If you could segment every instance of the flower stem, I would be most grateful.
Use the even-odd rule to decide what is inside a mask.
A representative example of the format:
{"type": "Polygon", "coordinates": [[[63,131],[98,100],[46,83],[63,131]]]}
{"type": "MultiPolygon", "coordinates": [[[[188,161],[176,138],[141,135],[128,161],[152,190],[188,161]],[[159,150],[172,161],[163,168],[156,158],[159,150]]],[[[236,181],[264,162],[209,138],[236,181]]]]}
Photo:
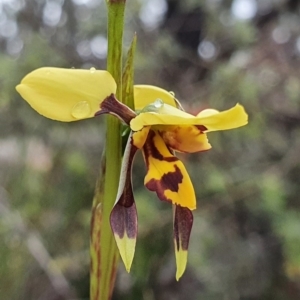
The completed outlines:
{"type": "MultiPolygon", "coordinates": [[[[107,300],[111,299],[114,286],[117,267],[119,256],[116,244],[111,229],[109,221],[110,213],[116,199],[119,182],[119,176],[121,165],[121,129],[119,120],[111,116],[107,116],[106,123],[106,143],[101,162],[100,176],[96,185],[95,194],[93,201],[91,225],[91,233],[90,252],[91,256],[90,287],[90,300],[107,300]]],[[[122,95],[122,56],[125,0],[112,0],[107,1],[108,15],[108,42],[107,69],[113,76],[117,84],[116,98],[121,101],[122,95]]]]}

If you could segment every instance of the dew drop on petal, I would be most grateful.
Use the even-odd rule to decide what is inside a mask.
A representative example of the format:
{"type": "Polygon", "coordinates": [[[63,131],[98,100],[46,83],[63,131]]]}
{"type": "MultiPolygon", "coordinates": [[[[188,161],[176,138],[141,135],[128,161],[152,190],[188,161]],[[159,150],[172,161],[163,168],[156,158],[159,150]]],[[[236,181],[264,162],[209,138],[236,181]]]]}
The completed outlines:
{"type": "Polygon", "coordinates": [[[90,67],[90,73],[95,73],[96,69],[97,68],[92,67],[91,69],[90,67]]]}
{"type": "Polygon", "coordinates": [[[50,71],[46,71],[46,75],[48,76],[52,73],[50,71]]]}
{"type": "Polygon", "coordinates": [[[160,99],[156,99],[154,103],[153,104],[155,108],[161,108],[164,104],[164,102],[160,99]]]}
{"type": "Polygon", "coordinates": [[[140,113],[153,112],[157,112],[162,108],[164,104],[163,100],[162,100],[158,98],[159,99],[157,99],[152,103],[151,103],[143,108],[140,112],[140,113]]]}
{"type": "Polygon", "coordinates": [[[88,102],[86,101],[81,101],[74,105],[74,107],[72,109],[71,113],[73,117],[77,119],[81,119],[85,118],[90,115],[91,109],[91,108],[88,102]]]}

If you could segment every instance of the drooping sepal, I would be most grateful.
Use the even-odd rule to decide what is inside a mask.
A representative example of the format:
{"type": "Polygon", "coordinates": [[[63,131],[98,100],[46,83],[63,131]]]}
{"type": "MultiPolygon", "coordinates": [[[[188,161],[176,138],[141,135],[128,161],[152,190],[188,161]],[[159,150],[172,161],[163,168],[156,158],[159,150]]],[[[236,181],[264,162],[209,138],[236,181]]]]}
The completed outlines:
{"type": "Polygon", "coordinates": [[[137,215],[136,206],[134,202],[130,203],[128,201],[127,205],[123,205],[122,200],[119,202],[114,207],[111,213],[110,220],[111,225],[114,235],[119,251],[127,272],[130,272],[130,270],[134,255],[135,251],[137,232],[137,215]]]}
{"type": "Polygon", "coordinates": [[[159,199],[163,201],[167,201],[181,206],[186,207],[192,210],[196,208],[196,200],[193,186],[189,176],[182,162],[170,152],[163,139],[157,131],[150,130],[143,148],[143,153],[147,168],[147,173],[144,182],[146,187],[151,191],[156,192],[159,199]]]}
{"type": "Polygon", "coordinates": [[[174,236],[175,256],[177,269],[176,274],[176,280],[178,281],[183,274],[186,268],[187,263],[188,249],[190,235],[193,223],[193,216],[192,212],[188,208],[182,207],[178,205],[175,205],[174,218],[174,236]]]}
{"type": "Polygon", "coordinates": [[[116,203],[113,208],[110,217],[110,223],[120,254],[128,273],[130,270],[134,255],[137,235],[137,212],[132,189],[131,176],[132,163],[135,155],[138,148],[132,145],[132,132],[128,139],[123,158],[120,179],[116,203]]]}

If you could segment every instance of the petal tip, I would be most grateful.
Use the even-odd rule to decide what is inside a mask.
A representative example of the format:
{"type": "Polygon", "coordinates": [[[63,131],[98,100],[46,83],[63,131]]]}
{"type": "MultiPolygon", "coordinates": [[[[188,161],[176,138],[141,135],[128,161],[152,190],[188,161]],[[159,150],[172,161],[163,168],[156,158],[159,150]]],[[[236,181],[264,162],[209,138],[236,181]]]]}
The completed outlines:
{"type": "MultiPolygon", "coordinates": [[[[127,272],[130,272],[130,270],[134,256],[136,243],[137,233],[137,219],[136,208],[134,202],[129,206],[127,207],[117,203],[114,207],[111,213],[110,218],[110,223],[120,255],[125,266],[127,272]]],[[[123,198],[120,199],[121,203],[123,198]]]]}
{"type": "Polygon", "coordinates": [[[177,269],[176,274],[176,280],[178,281],[181,277],[185,271],[187,263],[188,249],[189,239],[192,227],[193,221],[193,216],[190,210],[179,206],[175,206],[174,217],[174,236],[175,256],[177,269]]]}
{"type": "Polygon", "coordinates": [[[129,274],[133,260],[135,250],[136,240],[135,238],[129,238],[126,233],[125,233],[123,237],[121,238],[117,235],[115,233],[115,238],[120,254],[121,257],[125,267],[126,270],[129,274]]]}
{"type": "Polygon", "coordinates": [[[21,84],[17,84],[19,85],[15,86],[15,88],[19,93],[20,87],[21,89],[21,84]]]}
{"type": "Polygon", "coordinates": [[[177,250],[175,255],[176,257],[176,267],[177,265],[176,274],[176,279],[178,282],[180,278],[181,278],[185,271],[187,263],[187,254],[188,252],[181,249],[180,248],[178,252],[177,250]]]}

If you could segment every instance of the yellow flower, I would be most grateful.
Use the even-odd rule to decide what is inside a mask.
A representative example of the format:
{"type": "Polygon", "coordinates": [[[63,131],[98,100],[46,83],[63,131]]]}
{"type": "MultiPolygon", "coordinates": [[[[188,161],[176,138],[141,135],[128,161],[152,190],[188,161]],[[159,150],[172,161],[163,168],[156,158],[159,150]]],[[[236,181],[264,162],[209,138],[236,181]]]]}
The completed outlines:
{"type": "Polygon", "coordinates": [[[83,70],[52,68],[40,68],[28,74],[16,88],[23,98],[40,114],[51,119],[67,122],[84,119],[107,113],[115,115],[131,128],[131,131],[124,154],[117,198],[110,219],[112,229],[123,260],[126,268],[129,272],[133,258],[137,233],[137,214],[132,190],[131,177],[132,163],[137,150],[142,150],[147,169],[145,180],[145,185],[150,191],[155,191],[159,199],[174,204],[174,239],[177,268],[176,279],[180,278],[186,268],[188,244],[193,221],[192,210],[196,208],[196,199],[193,186],[189,176],[182,162],[174,155],[175,151],[189,153],[209,150],[211,146],[208,141],[206,133],[211,131],[233,129],[247,124],[248,117],[242,106],[238,104],[232,108],[222,112],[212,109],[207,109],[194,116],[183,111],[172,94],[160,88],[147,85],[140,85],[134,86],[134,100],[136,112],[121,103],[115,98],[116,84],[111,75],[106,71],[98,71],[93,68],[89,70],[83,70]]]}
{"type": "MultiPolygon", "coordinates": [[[[162,200],[168,200],[173,203],[192,210],[196,208],[196,202],[193,187],[186,171],[182,163],[174,156],[170,150],[181,152],[190,153],[209,150],[211,146],[208,141],[206,132],[216,130],[221,130],[230,129],[242,126],[247,123],[247,116],[242,106],[238,104],[234,107],[226,111],[220,112],[211,109],[202,111],[196,116],[191,115],[183,111],[157,100],[154,104],[156,107],[155,111],[142,112],[130,121],[130,126],[133,132],[137,132],[144,131],[145,136],[151,127],[150,133],[145,140],[146,142],[143,148],[143,152],[148,169],[148,173],[145,179],[145,183],[148,188],[161,193],[159,197],[162,200]],[[173,182],[173,190],[168,188],[164,189],[164,180],[173,182]],[[174,186],[176,179],[178,182],[178,186],[174,186]],[[162,178],[164,179],[162,184],[162,178]]],[[[133,140],[136,137],[133,133],[133,140]]]]}
{"type": "Polygon", "coordinates": [[[181,277],[186,267],[189,238],[193,222],[192,210],[196,208],[196,199],[193,186],[189,176],[182,162],[174,155],[174,151],[190,153],[209,150],[211,146],[207,139],[206,132],[220,130],[233,129],[247,124],[248,117],[242,106],[238,104],[234,107],[222,112],[212,109],[203,110],[196,116],[187,113],[158,99],[144,107],[138,114],[131,110],[111,95],[100,104],[100,111],[96,115],[109,113],[118,117],[131,128],[132,132],[128,141],[123,160],[119,190],[116,202],[111,214],[111,223],[122,258],[128,271],[129,271],[133,257],[136,237],[136,211],[132,193],[131,176],[130,177],[133,159],[137,150],[142,150],[147,169],[147,173],[144,182],[148,189],[156,192],[159,199],[170,202],[175,206],[174,215],[174,238],[177,269],[176,276],[177,280],[181,277]],[[123,220],[122,227],[119,220],[123,220]]]}
{"type": "MultiPolygon", "coordinates": [[[[100,105],[100,110],[96,114],[110,113],[117,116],[133,130],[132,138],[132,145],[142,150],[148,171],[145,180],[145,184],[148,189],[156,192],[159,198],[192,210],[196,208],[196,201],[193,186],[182,162],[173,155],[173,151],[190,153],[209,150],[211,146],[208,141],[206,133],[210,131],[232,129],[247,124],[247,115],[242,106],[238,104],[234,107],[226,111],[220,112],[213,109],[207,109],[194,116],[164,102],[160,99],[151,98],[155,102],[148,104],[148,101],[143,102],[146,106],[137,114],[121,103],[112,95],[104,100],[100,105]]],[[[146,86],[149,90],[156,87],[146,86]]]]}

